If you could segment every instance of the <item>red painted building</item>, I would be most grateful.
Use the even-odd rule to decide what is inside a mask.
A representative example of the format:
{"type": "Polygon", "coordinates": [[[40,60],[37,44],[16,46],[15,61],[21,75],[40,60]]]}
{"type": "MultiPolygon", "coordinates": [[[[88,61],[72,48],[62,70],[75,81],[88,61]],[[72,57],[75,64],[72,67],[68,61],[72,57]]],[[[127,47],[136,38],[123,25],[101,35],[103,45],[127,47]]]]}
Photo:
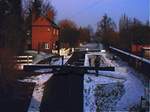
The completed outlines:
{"type": "Polygon", "coordinates": [[[59,32],[59,28],[54,22],[47,18],[43,16],[39,16],[41,17],[37,17],[36,19],[32,19],[32,49],[34,50],[47,52],[51,52],[51,51],[54,47],[56,43],[58,40],[59,32]]]}
{"type": "Polygon", "coordinates": [[[133,44],[132,47],[132,53],[134,53],[134,54],[142,56],[148,59],[150,59],[150,45],[145,45],[133,44]]]}
{"type": "Polygon", "coordinates": [[[143,48],[148,47],[150,47],[150,45],[145,45],[133,44],[132,47],[132,53],[136,54],[141,53],[143,48]]]}

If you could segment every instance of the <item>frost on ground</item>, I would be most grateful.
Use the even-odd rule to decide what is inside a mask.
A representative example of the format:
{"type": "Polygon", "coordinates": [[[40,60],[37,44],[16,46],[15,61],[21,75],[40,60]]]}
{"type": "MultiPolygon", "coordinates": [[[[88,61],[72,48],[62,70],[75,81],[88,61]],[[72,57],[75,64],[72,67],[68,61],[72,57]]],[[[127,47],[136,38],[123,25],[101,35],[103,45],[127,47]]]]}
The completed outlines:
{"type": "MultiPolygon", "coordinates": [[[[50,72],[53,70],[51,69],[42,69],[34,71],[42,74],[39,74],[41,75],[28,77],[26,79],[22,80],[19,81],[26,82],[31,82],[36,83],[36,85],[33,92],[32,97],[28,110],[28,112],[40,112],[40,107],[43,95],[44,90],[44,86],[46,85],[44,85],[53,75],[52,73],[48,73],[46,72],[50,72]]],[[[57,60],[53,60],[52,65],[61,65],[62,61],[59,57],[57,60]]],[[[66,56],[64,59],[64,65],[70,57],[71,56],[66,56]]]]}
{"type": "Polygon", "coordinates": [[[85,75],[84,78],[84,112],[97,112],[109,110],[114,110],[114,108],[117,102],[121,97],[124,93],[125,91],[123,87],[124,87],[123,83],[125,82],[125,79],[118,78],[114,79],[116,78],[101,76],[101,75],[97,77],[91,74],[91,76],[89,75],[85,75]]]}
{"type": "MultiPolygon", "coordinates": [[[[115,70],[114,72],[110,71],[99,71],[99,75],[97,78],[91,71],[91,74],[84,75],[84,112],[97,112],[116,111],[128,111],[133,107],[139,105],[140,105],[141,97],[142,96],[144,96],[144,86],[141,80],[142,79],[137,76],[142,76],[142,74],[137,73],[135,70],[128,66],[128,64],[119,59],[115,60],[112,61],[112,60],[108,58],[108,54],[104,55],[105,57],[106,55],[105,59],[113,65],[115,66],[115,70]]],[[[88,57],[85,61],[85,63],[88,63],[88,57]]]]}
{"type": "Polygon", "coordinates": [[[125,91],[124,86],[122,83],[113,83],[109,84],[103,84],[97,85],[94,91],[95,91],[95,95],[94,93],[95,96],[96,110],[98,112],[106,110],[104,111],[111,111],[109,110],[113,111],[114,110],[115,112],[115,108],[114,108],[117,103],[117,101],[121,98],[125,91]]]}
{"type": "Polygon", "coordinates": [[[38,76],[32,76],[27,78],[23,80],[20,81],[25,82],[31,82],[36,83],[36,85],[33,92],[32,97],[28,110],[28,112],[40,112],[40,106],[43,95],[44,89],[44,83],[47,82],[50,77],[52,77],[53,74],[42,74],[38,76]]]}
{"type": "Polygon", "coordinates": [[[71,55],[67,56],[64,56],[63,62],[62,61],[62,58],[56,58],[52,59],[51,64],[52,65],[62,65],[62,62],[64,64],[66,63],[71,56],[71,55]]]}
{"type": "Polygon", "coordinates": [[[36,64],[43,60],[48,58],[54,56],[53,54],[48,54],[41,51],[38,53],[38,51],[30,50],[25,51],[26,54],[33,56],[33,64],[36,64]]]}

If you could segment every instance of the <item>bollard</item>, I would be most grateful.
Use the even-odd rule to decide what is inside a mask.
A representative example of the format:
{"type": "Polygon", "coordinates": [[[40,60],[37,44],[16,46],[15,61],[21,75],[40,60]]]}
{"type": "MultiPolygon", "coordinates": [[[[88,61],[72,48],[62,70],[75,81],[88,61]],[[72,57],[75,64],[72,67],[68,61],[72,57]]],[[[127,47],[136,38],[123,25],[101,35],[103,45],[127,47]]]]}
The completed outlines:
{"type": "Polygon", "coordinates": [[[142,95],[141,97],[141,101],[140,110],[141,112],[145,112],[146,110],[146,100],[142,95]]]}
{"type": "Polygon", "coordinates": [[[62,67],[64,63],[64,56],[62,56],[62,67]]]}

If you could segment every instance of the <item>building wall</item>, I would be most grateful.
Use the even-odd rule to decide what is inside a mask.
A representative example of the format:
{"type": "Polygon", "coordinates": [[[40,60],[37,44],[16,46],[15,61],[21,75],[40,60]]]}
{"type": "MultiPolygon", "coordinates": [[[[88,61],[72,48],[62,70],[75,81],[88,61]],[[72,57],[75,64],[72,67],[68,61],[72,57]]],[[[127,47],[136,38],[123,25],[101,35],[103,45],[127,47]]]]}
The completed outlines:
{"type": "Polygon", "coordinates": [[[150,49],[148,50],[144,50],[144,56],[145,58],[150,60],[150,49]]]}
{"type": "Polygon", "coordinates": [[[58,36],[59,32],[58,29],[53,27],[47,20],[43,18],[40,18],[36,20],[37,21],[32,22],[32,49],[37,50],[45,51],[46,52],[50,52],[52,49],[53,43],[54,45],[57,40],[58,40],[58,36]],[[46,47],[49,49],[44,48],[46,47]]]}
{"type": "Polygon", "coordinates": [[[142,45],[134,44],[136,45],[132,45],[132,53],[136,53],[134,54],[142,52],[142,48],[145,47],[150,47],[150,45],[142,45]]]}
{"type": "Polygon", "coordinates": [[[137,55],[141,56],[145,58],[150,59],[150,49],[144,49],[146,46],[146,48],[150,48],[150,45],[132,45],[132,53],[136,54],[137,55]]]}

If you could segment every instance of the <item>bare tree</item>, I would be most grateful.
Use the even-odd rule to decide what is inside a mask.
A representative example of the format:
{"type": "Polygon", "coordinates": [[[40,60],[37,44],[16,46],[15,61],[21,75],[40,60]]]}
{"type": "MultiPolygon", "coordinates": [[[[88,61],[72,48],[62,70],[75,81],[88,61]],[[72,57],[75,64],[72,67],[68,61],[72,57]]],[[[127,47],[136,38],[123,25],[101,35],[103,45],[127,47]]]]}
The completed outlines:
{"type": "Polygon", "coordinates": [[[43,15],[44,15],[50,20],[54,21],[56,15],[56,11],[49,1],[45,2],[44,2],[42,6],[42,11],[43,15]]]}
{"type": "Polygon", "coordinates": [[[119,36],[120,40],[119,38],[120,42],[118,43],[120,43],[120,47],[123,49],[130,51],[131,50],[131,46],[134,44],[141,44],[139,45],[146,44],[150,44],[150,31],[149,27],[150,28],[148,24],[145,24],[138,20],[139,19],[133,18],[134,19],[129,18],[125,15],[124,15],[120,18],[119,25],[119,34],[120,38],[119,36]]]}
{"type": "Polygon", "coordinates": [[[101,20],[99,21],[97,25],[97,29],[96,34],[98,38],[101,38],[101,41],[105,44],[109,44],[110,42],[109,41],[111,37],[111,33],[114,32],[115,32],[116,26],[112,19],[105,14],[101,20]]]}

